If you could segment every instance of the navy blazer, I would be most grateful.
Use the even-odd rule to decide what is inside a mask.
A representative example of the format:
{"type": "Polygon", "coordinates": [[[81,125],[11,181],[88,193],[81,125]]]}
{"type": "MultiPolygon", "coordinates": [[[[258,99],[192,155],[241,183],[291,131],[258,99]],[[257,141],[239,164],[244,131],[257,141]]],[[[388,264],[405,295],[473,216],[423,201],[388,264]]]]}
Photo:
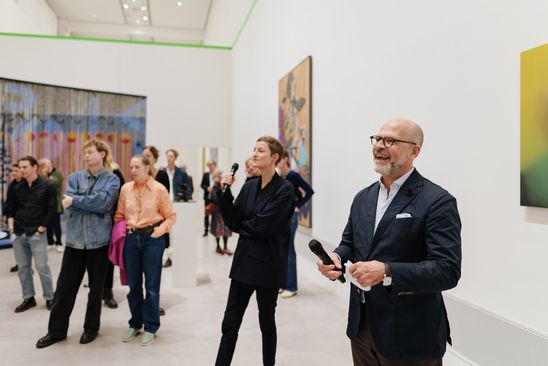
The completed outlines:
{"type": "MultiPolygon", "coordinates": [[[[173,191],[174,200],[177,200],[178,195],[181,190],[183,184],[187,185],[187,190],[190,195],[192,194],[191,191],[189,184],[188,174],[178,167],[175,167],[173,179],[173,187],[169,187],[174,190],[173,191]]],[[[166,172],[167,175],[167,168],[165,168],[166,172]]]]}
{"type": "Polygon", "coordinates": [[[207,172],[203,174],[203,175],[200,187],[204,190],[204,195],[203,197],[207,204],[210,200],[210,193],[208,190],[210,183],[210,174],[211,173],[207,172]]]}
{"type": "MultiPolygon", "coordinates": [[[[446,342],[450,340],[449,324],[441,292],[456,286],[461,274],[461,223],[455,198],[442,188],[423,177],[415,170],[404,183],[385,212],[374,234],[375,217],[379,186],[378,181],[359,192],[354,199],[347,224],[340,245],[334,250],[341,258],[342,263],[374,260],[389,263],[392,276],[392,286],[384,287],[381,283],[372,287],[370,292],[365,292],[365,309],[373,340],[380,353],[388,359],[407,361],[441,358],[445,354],[446,342]]],[[[360,306],[361,291],[351,284],[347,334],[351,339],[357,337],[360,321],[360,306]]]]}
{"type": "Polygon", "coordinates": [[[292,184],[282,178],[276,173],[272,180],[261,190],[261,178],[249,180],[244,185],[235,201],[229,188],[219,198],[219,206],[225,224],[233,231],[239,233],[238,245],[234,254],[230,276],[234,280],[250,285],[267,288],[284,288],[286,284],[290,233],[290,221],[294,208],[294,193],[292,184]]]}

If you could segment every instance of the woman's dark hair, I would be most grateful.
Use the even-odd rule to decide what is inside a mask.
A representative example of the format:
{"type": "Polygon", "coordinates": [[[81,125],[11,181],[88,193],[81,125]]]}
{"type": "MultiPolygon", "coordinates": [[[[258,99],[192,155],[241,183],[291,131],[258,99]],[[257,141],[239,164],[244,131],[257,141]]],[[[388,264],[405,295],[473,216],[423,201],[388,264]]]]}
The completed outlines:
{"type": "Polygon", "coordinates": [[[159,150],[154,146],[152,145],[148,145],[143,148],[143,150],[144,150],[148,149],[153,156],[157,161],[159,157],[159,150]]]}

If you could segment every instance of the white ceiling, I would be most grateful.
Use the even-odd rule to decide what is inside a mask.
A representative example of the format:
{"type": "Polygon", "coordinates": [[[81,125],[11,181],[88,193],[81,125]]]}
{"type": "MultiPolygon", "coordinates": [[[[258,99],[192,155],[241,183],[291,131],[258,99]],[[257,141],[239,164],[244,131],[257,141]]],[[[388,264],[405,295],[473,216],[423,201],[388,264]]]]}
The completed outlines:
{"type": "Polygon", "coordinates": [[[202,44],[210,15],[213,0],[71,0],[45,0],[59,19],[59,35],[92,38],[103,38],[178,43],[202,44]]]}

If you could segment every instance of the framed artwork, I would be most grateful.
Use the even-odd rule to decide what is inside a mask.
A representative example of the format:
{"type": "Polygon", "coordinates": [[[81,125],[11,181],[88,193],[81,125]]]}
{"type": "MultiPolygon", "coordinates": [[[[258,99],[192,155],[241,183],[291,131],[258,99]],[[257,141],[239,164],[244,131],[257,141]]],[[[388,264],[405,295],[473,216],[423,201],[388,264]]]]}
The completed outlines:
{"type": "Polygon", "coordinates": [[[0,171],[2,188],[0,198],[4,199],[12,164],[25,155],[32,155],[38,159],[45,157],[49,158],[57,169],[66,177],[71,173],[84,168],[82,148],[88,139],[95,138],[106,141],[112,150],[113,158],[126,178],[130,177],[129,163],[132,156],[141,152],[145,144],[146,122],[146,97],[79,89],[0,78],[0,171]]]}
{"type": "MultiPolygon", "coordinates": [[[[312,90],[312,59],[310,55],[302,61],[279,81],[279,93],[278,108],[279,126],[279,139],[289,153],[291,160],[291,168],[296,171],[312,186],[312,144],[311,140],[312,116],[311,102],[312,90]]],[[[301,208],[299,216],[299,224],[309,228],[312,226],[312,212],[311,201],[301,208]]]]}
{"type": "Polygon", "coordinates": [[[521,120],[520,189],[520,201],[522,206],[548,207],[548,70],[546,66],[548,62],[548,44],[521,53],[521,120]]]}

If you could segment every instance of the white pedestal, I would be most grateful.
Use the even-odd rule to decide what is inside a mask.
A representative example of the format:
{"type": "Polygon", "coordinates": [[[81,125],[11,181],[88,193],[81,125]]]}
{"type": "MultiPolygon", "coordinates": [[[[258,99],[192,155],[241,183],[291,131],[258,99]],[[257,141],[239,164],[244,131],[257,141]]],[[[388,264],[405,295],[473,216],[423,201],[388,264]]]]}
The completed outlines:
{"type": "Polygon", "coordinates": [[[173,287],[185,287],[197,285],[197,276],[196,263],[197,259],[196,248],[196,241],[200,230],[202,230],[204,213],[203,202],[188,201],[190,202],[174,202],[174,206],[176,211],[177,216],[176,223],[172,230],[170,237],[170,242],[173,253],[172,257],[173,263],[172,267],[173,283],[173,287]]]}

